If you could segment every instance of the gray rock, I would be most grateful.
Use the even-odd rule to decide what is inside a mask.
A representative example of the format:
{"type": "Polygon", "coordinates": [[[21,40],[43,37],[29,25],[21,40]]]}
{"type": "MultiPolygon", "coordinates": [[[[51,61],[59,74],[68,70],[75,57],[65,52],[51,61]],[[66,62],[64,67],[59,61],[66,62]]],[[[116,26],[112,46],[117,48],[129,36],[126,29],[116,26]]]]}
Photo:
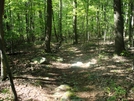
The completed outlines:
{"type": "Polygon", "coordinates": [[[35,64],[40,64],[47,63],[47,61],[45,57],[37,57],[31,60],[32,62],[30,63],[35,64]]]}

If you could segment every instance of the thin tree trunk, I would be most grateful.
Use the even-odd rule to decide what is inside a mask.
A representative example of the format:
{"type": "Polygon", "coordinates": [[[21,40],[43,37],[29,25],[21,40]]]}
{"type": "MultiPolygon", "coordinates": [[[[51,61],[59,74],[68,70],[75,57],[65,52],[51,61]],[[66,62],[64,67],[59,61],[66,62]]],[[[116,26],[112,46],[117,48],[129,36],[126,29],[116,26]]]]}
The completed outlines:
{"type": "Polygon", "coordinates": [[[89,0],[87,0],[86,11],[86,35],[88,42],[90,37],[89,32],[89,27],[88,26],[89,22],[88,17],[89,5],[89,0]]]}
{"type": "Polygon", "coordinates": [[[129,38],[130,46],[133,47],[133,32],[134,18],[134,14],[133,16],[134,11],[134,7],[133,0],[130,0],[129,5],[129,16],[130,14],[129,19],[129,38]]]}
{"type": "Polygon", "coordinates": [[[62,31],[62,0],[60,0],[59,3],[59,30],[60,36],[60,40],[63,40],[62,31]]]}
{"type": "MultiPolygon", "coordinates": [[[[134,30],[134,26],[133,28],[134,24],[134,1],[132,0],[132,43],[133,41],[134,30]]],[[[133,46],[134,46],[134,45],[133,44],[133,46]]]]}
{"type": "MultiPolygon", "coordinates": [[[[96,21],[97,25],[97,32],[98,36],[96,37],[100,38],[101,37],[100,28],[100,10],[99,12],[100,7],[99,7],[98,6],[98,11],[96,13],[96,19],[97,23],[96,21]]],[[[100,6],[100,3],[99,5],[100,6]]]]}
{"type": "Polygon", "coordinates": [[[129,19],[129,38],[130,46],[133,46],[132,39],[133,41],[132,34],[132,4],[130,0],[129,5],[130,6],[129,11],[130,16],[129,19]]]}
{"type": "Polygon", "coordinates": [[[52,15],[53,21],[53,27],[55,36],[57,43],[59,40],[59,38],[57,34],[55,22],[54,13],[53,11],[53,17],[52,15]]]}
{"type": "Polygon", "coordinates": [[[102,7],[104,19],[105,24],[104,22],[104,30],[103,28],[104,36],[104,44],[106,42],[106,38],[107,30],[107,26],[106,21],[107,23],[106,14],[106,8],[104,7],[106,7],[103,3],[102,7]]]}
{"type": "MultiPolygon", "coordinates": [[[[30,40],[29,37],[29,11],[27,9],[25,14],[26,26],[26,30],[27,40],[28,44],[30,40]]],[[[28,6],[28,2],[26,2],[25,4],[26,8],[28,6]]]]}
{"type": "Polygon", "coordinates": [[[35,26],[34,28],[34,12],[32,10],[33,5],[34,6],[33,2],[30,0],[29,4],[30,2],[30,23],[29,21],[30,29],[30,42],[34,42],[35,41],[34,30],[35,26]]]}
{"type": "Polygon", "coordinates": [[[46,29],[45,43],[45,51],[48,53],[52,52],[51,51],[50,43],[51,41],[51,37],[52,23],[52,0],[47,0],[47,16],[46,29]]]}
{"type": "Polygon", "coordinates": [[[77,0],[74,0],[73,3],[74,8],[73,11],[74,12],[73,19],[73,30],[74,40],[74,44],[77,44],[78,42],[77,28],[77,0]]]}

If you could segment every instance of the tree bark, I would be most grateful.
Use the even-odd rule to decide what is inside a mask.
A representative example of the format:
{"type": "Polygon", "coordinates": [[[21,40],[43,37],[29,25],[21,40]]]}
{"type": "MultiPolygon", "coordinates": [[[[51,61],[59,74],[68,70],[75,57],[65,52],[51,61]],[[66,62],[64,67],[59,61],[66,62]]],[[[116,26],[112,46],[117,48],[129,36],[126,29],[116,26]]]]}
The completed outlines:
{"type": "Polygon", "coordinates": [[[129,16],[130,14],[129,19],[129,38],[130,46],[133,47],[133,30],[134,20],[133,22],[134,18],[134,14],[133,16],[134,10],[134,5],[133,0],[130,0],[129,3],[129,16]]]}
{"type": "MultiPolygon", "coordinates": [[[[0,37],[2,44],[4,46],[4,41],[3,41],[3,37],[4,35],[3,35],[3,30],[2,29],[4,29],[2,28],[2,16],[4,11],[4,0],[3,0],[0,2],[0,37]]],[[[3,59],[3,54],[1,52],[0,57],[1,57],[1,78],[2,78],[2,80],[5,80],[7,76],[7,71],[5,66],[4,59],[3,59]]],[[[3,51],[0,49],[0,51],[3,51]]],[[[4,47],[3,47],[4,48],[4,47]]]]}
{"type": "Polygon", "coordinates": [[[86,5],[87,3],[86,8],[86,36],[88,42],[89,40],[89,19],[88,21],[89,13],[88,15],[89,9],[89,0],[85,1],[87,2],[86,5]]]}
{"type": "Polygon", "coordinates": [[[123,32],[124,26],[122,12],[122,5],[121,7],[122,3],[122,0],[114,0],[114,16],[115,30],[115,53],[119,55],[121,55],[121,54],[125,49],[124,43],[123,32]]]}
{"type": "Polygon", "coordinates": [[[60,40],[63,40],[62,31],[62,0],[59,0],[59,30],[60,36],[60,40]]]}
{"type": "Polygon", "coordinates": [[[73,3],[74,8],[73,11],[74,15],[73,16],[73,30],[74,40],[74,44],[77,44],[78,42],[77,28],[77,0],[74,0],[73,3]]]}
{"type": "MultiPolygon", "coordinates": [[[[29,32],[30,25],[29,27],[30,23],[29,25],[29,11],[26,9],[25,13],[25,17],[26,27],[26,31],[27,39],[27,43],[31,42],[30,41],[29,34],[30,30],[29,32]]],[[[25,4],[26,8],[28,5],[28,2],[26,2],[25,4]]]]}
{"type": "Polygon", "coordinates": [[[50,43],[51,41],[51,37],[52,23],[52,0],[47,0],[47,16],[46,29],[45,43],[45,51],[48,53],[52,52],[51,51],[50,43]]]}
{"type": "Polygon", "coordinates": [[[11,72],[7,59],[4,48],[3,44],[4,45],[3,41],[4,43],[3,39],[4,41],[4,39],[2,35],[3,35],[3,33],[2,28],[3,30],[2,25],[2,18],[4,11],[4,0],[1,0],[0,5],[0,50],[1,60],[2,62],[0,63],[4,64],[2,65],[6,67],[3,69],[7,69],[3,71],[7,73],[5,74],[8,74],[11,86],[13,94],[14,94],[14,101],[18,101],[17,95],[13,81],[11,72]]]}

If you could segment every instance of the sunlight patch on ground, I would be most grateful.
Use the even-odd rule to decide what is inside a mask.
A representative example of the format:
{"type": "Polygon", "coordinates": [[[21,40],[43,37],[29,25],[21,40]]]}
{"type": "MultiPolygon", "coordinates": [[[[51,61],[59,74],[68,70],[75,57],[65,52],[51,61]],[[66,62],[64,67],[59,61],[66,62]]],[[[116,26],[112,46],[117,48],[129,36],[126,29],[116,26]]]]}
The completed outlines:
{"type": "Polygon", "coordinates": [[[66,63],[54,62],[52,62],[52,64],[54,67],[61,68],[65,68],[66,66],[66,68],[70,67],[70,64],[66,63]]]}
{"type": "Polygon", "coordinates": [[[110,68],[117,68],[117,66],[113,65],[110,65],[106,67],[110,68]]]}
{"type": "Polygon", "coordinates": [[[78,48],[74,47],[70,47],[69,49],[68,47],[68,50],[76,53],[81,52],[78,48]]]}
{"type": "Polygon", "coordinates": [[[17,85],[16,88],[16,90],[18,94],[19,97],[20,95],[22,100],[23,98],[23,101],[26,100],[33,100],[31,101],[35,100],[33,101],[37,100],[40,101],[44,101],[48,99],[46,96],[48,96],[42,92],[45,92],[43,90],[36,87],[34,87],[30,85],[31,86],[21,85],[17,85]],[[41,97],[38,97],[39,96],[41,97]]]}
{"type": "Polygon", "coordinates": [[[92,99],[93,98],[96,96],[96,93],[92,92],[86,92],[88,91],[84,92],[81,92],[77,93],[79,97],[80,96],[82,98],[92,99]],[[85,96],[86,94],[86,98],[85,96]]]}
{"type": "Polygon", "coordinates": [[[80,61],[74,62],[76,63],[71,64],[71,68],[79,67],[80,68],[84,68],[93,67],[97,64],[97,60],[96,59],[92,59],[88,62],[84,63],[80,61]]]}
{"type": "Polygon", "coordinates": [[[111,73],[124,73],[126,71],[122,70],[118,70],[116,69],[114,70],[110,70],[111,73]]]}
{"type": "Polygon", "coordinates": [[[112,59],[114,59],[112,60],[116,62],[120,62],[129,61],[126,59],[122,56],[120,56],[114,55],[112,59]]]}
{"type": "Polygon", "coordinates": [[[57,101],[83,101],[81,99],[77,97],[70,86],[65,84],[66,85],[60,85],[59,87],[55,88],[55,92],[53,96],[55,97],[53,98],[57,101]]]}
{"type": "Polygon", "coordinates": [[[79,61],[71,65],[71,67],[75,67],[76,66],[77,67],[78,65],[78,67],[83,65],[83,63],[79,61]]]}
{"type": "Polygon", "coordinates": [[[69,48],[68,49],[68,50],[72,51],[76,51],[79,50],[75,47],[71,47],[69,48]]]}
{"type": "Polygon", "coordinates": [[[82,56],[84,54],[78,54],[75,56],[82,56]]]}
{"type": "Polygon", "coordinates": [[[98,66],[100,67],[93,69],[96,70],[105,70],[107,68],[104,66],[98,66]]]}
{"type": "MultiPolygon", "coordinates": [[[[77,93],[80,98],[82,98],[89,99],[85,101],[96,101],[95,97],[99,94],[104,94],[100,92],[103,92],[100,90],[96,91],[98,90],[93,90],[95,91],[90,91],[86,92],[88,91],[84,92],[85,91],[77,93]]],[[[94,87],[94,89],[95,89],[95,88],[94,87]]]]}
{"type": "MultiPolygon", "coordinates": [[[[56,79],[45,76],[45,77],[40,76],[36,77],[31,75],[24,75],[22,76],[14,76],[15,78],[27,80],[32,80],[30,81],[34,80],[32,81],[37,80],[45,80],[54,81],[56,79]]],[[[47,73],[50,75],[56,76],[58,74],[51,73],[47,73]]]]}
{"type": "Polygon", "coordinates": [[[66,68],[64,67],[69,68],[86,68],[93,67],[97,64],[97,60],[96,59],[92,59],[88,62],[84,62],[86,63],[79,61],[77,61],[71,64],[67,63],[69,64],[65,63],[55,62],[52,62],[52,65],[58,68],[66,68]]]}

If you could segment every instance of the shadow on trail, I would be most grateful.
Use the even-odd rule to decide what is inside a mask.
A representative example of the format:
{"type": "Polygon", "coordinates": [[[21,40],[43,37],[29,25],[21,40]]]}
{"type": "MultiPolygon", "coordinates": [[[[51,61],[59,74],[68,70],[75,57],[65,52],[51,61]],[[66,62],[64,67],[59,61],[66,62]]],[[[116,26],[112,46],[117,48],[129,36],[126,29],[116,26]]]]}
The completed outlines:
{"type": "Polygon", "coordinates": [[[134,81],[133,83],[132,81],[127,79],[127,78],[130,74],[129,70],[126,69],[131,67],[130,66],[129,62],[124,62],[119,59],[120,60],[121,61],[117,61],[118,59],[112,59],[113,55],[112,46],[108,50],[109,46],[103,47],[99,47],[101,53],[97,54],[98,49],[95,48],[93,43],[91,47],[87,48],[87,46],[83,46],[88,49],[83,50],[83,47],[80,47],[74,46],[71,48],[64,47],[63,51],[62,51],[57,55],[54,56],[57,57],[59,56],[62,57],[64,61],[60,63],[69,63],[69,64],[73,63],[77,61],[87,62],[91,60],[93,58],[97,58],[99,61],[93,66],[89,66],[88,68],[78,67],[73,67],[75,68],[69,67],[61,68],[52,64],[47,65],[45,64],[38,65],[34,66],[30,66],[22,69],[21,74],[21,76],[17,76],[13,78],[18,79],[24,79],[26,82],[31,84],[35,86],[41,86],[42,88],[46,88],[48,87],[52,89],[52,92],[54,92],[55,88],[61,85],[66,84],[70,86],[77,96],[85,101],[105,101],[113,99],[119,100],[123,100],[128,98],[129,91],[133,88],[134,81]],[[109,56],[108,59],[103,59],[104,56],[109,56]],[[26,70],[22,70],[24,69],[26,69],[26,70]]]}
{"type": "Polygon", "coordinates": [[[24,72],[24,75],[28,75],[29,76],[25,76],[15,77],[15,79],[25,79],[26,82],[31,84],[35,86],[40,86],[43,88],[47,87],[51,87],[54,92],[55,87],[66,84],[70,86],[77,95],[77,96],[85,101],[92,101],[90,100],[97,101],[104,101],[108,99],[109,97],[108,91],[105,91],[105,88],[108,87],[112,90],[111,86],[118,87],[119,85],[123,85],[123,87],[128,87],[128,83],[126,80],[126,75],[121,74],[115,75],[117,73],[111,73],[105,72],[101,73],[100,70],[95,70],[96,68],[100,68],[98,67],[93,67],[85,69],[83,68],[73,68],[61,69],[54,67],[41,67],[38,69],[34,69],[36,70],[24,72]],[[87,95],[82,96],[85,92],[87,95]]]}

